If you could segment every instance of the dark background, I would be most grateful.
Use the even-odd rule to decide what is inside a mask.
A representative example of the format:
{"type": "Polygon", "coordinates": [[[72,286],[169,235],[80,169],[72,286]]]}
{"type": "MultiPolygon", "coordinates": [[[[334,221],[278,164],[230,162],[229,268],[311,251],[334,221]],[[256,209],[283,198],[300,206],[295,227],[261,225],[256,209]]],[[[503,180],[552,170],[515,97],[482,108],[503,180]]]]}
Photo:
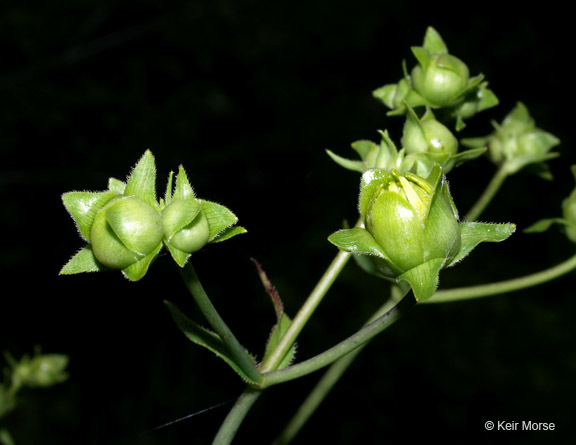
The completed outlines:
{"type": "MultiPolygon", "coordinates": [[[[183,163],[199,196],[230,206],[250,233],[200,252],[192,259],[213,301],[243,343],[259,357],[275,316],[249,258],[257,257],[280,292],[289,314],[293,315],[337,251],[325,239],[347,219],[355,221],[358,174],[340,169],[325,156],[325,148],[353,158],[349,143],[359,139],[378,140],[377,129],[388,129],[398,141],[403,120],[386,117],[386,109],[370,96],[373,89],[400,79],[402,58],[413,62],[409,47],[421,44],[427,25],[435,25],[453,53],[467,62],[473,75],[483,71],[502,104],[471,121],[462,136],[485,135],[520,99],[529,107],[539,126],[560,137],[562,157],[549,163],[557,180],[549,183],[524,172],[510,179],[482,219],[516,223],[520,229],[543,217],[559,216],[561,201],[575,185],[568,167],[576,161],[573,149],[573,36],[568,13],[547,2],[538,10],[502,10],[498,4],[460,5],[453,10],[410,3],[313,1],[308,3],[251,1],[84,1],[63,0],[48,2],[3,1],[0,10],[0,182],[1,247],[0,348],[18,357],[41,345],[44,351],[69,354],[71,380],[50,390],[24,391],[21,410],[7,418],[18,444],[208,444],[232,403],[157,431],[144,433],[156,426],[236,398],[244,388],[240,379],[211,353],[187,342],[172,322],[162,302],[169,298],[195,319],[198,314],[169,256],[160,256],[142,282],[130,283],[117,272],[58,277],[59,268],[83,245],[59,198],[67,190],[103,190],[110,175],[123,179],[148,147],[157,157],[159,193],[169,172],[183,163]]],[[[551,284],[491,299],[417,308],[369,345],[295,443],[340,443],[406,443],[425,433],[429,439],[498,440],[527,443],[571,443],[575,438],[576,309],[574,273],[551,284]],[[486,420],[555,422],[555,433],[484,432],[486,420]]],[[[442,288],[496,281],[542,270],[572,255],[574,248],[557,229],[543,235],[524,235],[520,230],[505,244],[480,246],[466,262],[442,273],[442,288]]],[[[352,333],[386,298],[384,282],[360,273],[351,263],[299,339],[299,359],[310,357],[352,333]]],[[[239,443],[269,444],[321,374],[267,390],[237,435],[239,443]]],[[[484,158],[453,171],[448,179],[457,205],[464,214],[487,183],[495,168],[484,158]]]]}

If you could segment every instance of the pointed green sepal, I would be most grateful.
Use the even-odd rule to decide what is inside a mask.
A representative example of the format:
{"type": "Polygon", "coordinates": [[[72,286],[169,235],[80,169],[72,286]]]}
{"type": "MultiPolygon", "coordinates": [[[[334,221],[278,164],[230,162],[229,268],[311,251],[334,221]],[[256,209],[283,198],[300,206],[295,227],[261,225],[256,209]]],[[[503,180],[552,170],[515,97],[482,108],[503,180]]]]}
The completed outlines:
{"type": "Polygon", "coordinates": [[[423,47],[427,49],[430,53],[435,54],[447,54],[448,50],[446,45],[444,41],[438,32],[432,27],[428,27],[424,38],[423,47]]]}
{"type": "Polygon", "coordinates": [[[184,267],[191,255],[191,253],[180,250],[175,247],[170,243],[167,243],[166,246],[175,262],[181,267],[184,267]]]}
{"type": "Polygon", "coordinates": [[[473,222],[464,222],[460,224],[461,238],[461,245],[460,249],[449,265],[450,266],[455,264],[464,258],[479,244],[483,242],[500,242],[505,240],[514,233],[516,226],[513,224],[497,224],[473,222]]]}
{"type": "Polygon", "coordinates": [[[159,253],[163,245],[160,243],[153,252],[133,264],[122,270],[123,275],[129,280],[134,282],[138,281],[144,277],[153,261],[155,260],[159,253]]]}
{"type": "Polygon", "coordinates": [[[184,168],[180,165],[176,180],[176,186],[171,200],[181,200],[194,199],[195,197],[194,192],[184,168]]]}
{"type": "Polygon", "coordinates": [[[440,270],[442,269],[444,260],[439,258],[436,258],[419,265],[398,276],[397,281],[405,281],[409,283],[412,290],[417,301],[423,301],[431,297],[435,292],[438,286],[438,279],[440,270]]]}
{"type": "Polygon", "coordinates": [[[226,207],[216,203],[202,200],[201,202],[202,206],[202,210],[208,221],[210,229],[209,242],[211,242],[217,238],[219,234],[229,227],[235,224],[238,220],[235,214],[226,207]]]}
{"type": "Polygon", "coordinates": [[[105,269],[106,268],[97,261],[93,253],[90,245],[87,245],[72,257],[61,270],[59,274],[62,275],[68,275],[89,272],[97,272],[105,269]]]}
{"type": "Polygon", "coordinates": [[[226,346],[217,334],[202,327],[187,318],[178,308],[168,301],[164,301],[169,310],[177,326],[190,341],[206,348],[223,360],[246,382],[253,385],[259,384],[253,381],[236,363],[228,352],[226,346]]]}
{"type": "Polygon", "coordinates": [[[81,236],[87,242],[90,238],[90,231],[95,217],[98,212],[102,208],[113,199],[119,195],[114,192],[70,192],[62,195],[62,200],[65,207],[74,220],[81,236]]]}
{"type": "Polygon", "coordinates": [[[356,160],[351,160],[340,156],[327,149],[326,151],[332,160],[342,167],[352,171],[356,171],[362,173],[366,170],[364,162],[356,160]]]}
{"type": "Polygon", "coordinates": [[[238,226],[233,227],[228,227],[222,231],[212,239],[211,239],[210,243],[217,243],[225,241],[235,236],[240,234],[247,233],[247,231],[244,227],[238,226]]]}
{"type": "Polygon", "coordinates": [[[127,196],[135,196],[143,200],[156,209],[158,208],[158,204],[156,200],[156,193],[155,189],[156,171],[155,160],[150,150],[147,150],[137,164],[127,180],[126,187],[123,193],[127,196]]]}
{"type": "Polygon", "coordinates": [[[378,257],[385,260],[389,260],[388,256],[378,244],[370,233],[363,228],[356,227],[351,229],[344,229],[334,233],[327,239],[334,245],[344,251],[359,255],[369,255],[378,257]]]}
{"type": "Polygon", "coordinates": [[[122,181],[115,178],[109,178],[108,187],[108,191],[116,193],[120,195],[124,194],[124,192],[126,187],[126,183],[122,181]]]}

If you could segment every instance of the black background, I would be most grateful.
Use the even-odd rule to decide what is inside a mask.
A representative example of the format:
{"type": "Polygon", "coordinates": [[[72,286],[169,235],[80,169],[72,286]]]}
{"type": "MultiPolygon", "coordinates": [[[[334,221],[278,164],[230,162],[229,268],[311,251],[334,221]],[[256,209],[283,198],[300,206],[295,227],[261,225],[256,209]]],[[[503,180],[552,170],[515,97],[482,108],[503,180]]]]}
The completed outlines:
{"type": "MultiPolygon", "coordinates": [[[[373,89],[400,79],[402,58],[413,64],[409,47],[421,44],[427,25],[436,26],[453,54],[467,62],[473,75],[483,71],[502,104],[470,121],[462,136],[485,135],[520,99],[529,107],[539,126],[561,138],[560,159],[549,162],[556,179],[549,183],[524,172],[510,179],[482,219],[497,222],[515,222],[521,230],[540,218],[559,216],[561,201],[575,186],[568,167],[576,161],[573,149],[574,113],[573,36],[568,13],[547,2],[540,10],[510,9],[505,12],[496,4],[460,4],[453,9],[404,3],[362,1],[351,2],[177,1],[58,1],[48,2],[3,1],[0,11],[0,174],[1,249],[0,348],[20,357],[40,344],[44,351],[69,354],[71,380],[52,389],[24,392],[21,410],[7,418],[17,443],[159,444],[208,443],[232,403],[157,431],[144,433],[156,426],[233,399],[243,391],[243,383],[215,355],[189,343],[174,325],[162,301],[169,298],[195,319],[198,315],[169,256],[160,256],[142,282],[130,283],[117,272],[58,277],[59,268],[83,245],[59,198],[67,190],[103,190],[110,175],[123,180],[144,151],[151,148],[157,159],[159,193],[169,172],[183,163],[199,197],[230,206],[250,233],[199,252],[192,260],[216,306],[249,350],[260,356],[275,315],[249,258],[258,258],[279,291],[289,314],[293,315],[337,251],[325,239],[347,219],[355,221],[358,174],[340,169],[327,158],[324,148],[352,158],[351,141],[378,138],[377,129],[388,129],[398,141],[403,120],[386,116],[386,109],[370,96],[373,89]]],[[[491,299],[417,308],[368,347],[305,428],[296,443],[357,443],[404,443],[420,436],[534,443],[568,443],[576,437],[573,424],[576,368],[574,274],[547,285],[491,299]],[[484,432],[485,420],[555,422],[554,433],[484,432]]],[[[571,256],[574,248],[557,229],[543,235],[525,235],[519,230],[507,243],[480,246],[467,261],[441,274],[443,288],[507,279],[540,270],[571,256]]],[[[385,299],[385,285],[349,265],[299,339],[300,359],[314,355],[353,332],[385,299]]],[[[237,435],[239,443],[269,444],[315,382],[319,373],[266,391],[237,435]]],[[[456,205],[465,213],[488,181],[495,168],[484,158],[453,171],[449,178],[456,205]]]]}

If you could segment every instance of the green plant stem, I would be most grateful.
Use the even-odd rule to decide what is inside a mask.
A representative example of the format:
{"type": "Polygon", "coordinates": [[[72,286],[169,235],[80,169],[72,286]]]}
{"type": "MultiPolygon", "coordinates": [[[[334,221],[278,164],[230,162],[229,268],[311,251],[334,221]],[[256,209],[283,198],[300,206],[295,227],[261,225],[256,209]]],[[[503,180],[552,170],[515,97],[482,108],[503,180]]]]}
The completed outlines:
{"type": "Polygon", "coordinates": [[[252,381],[259,382],[262,378],[252,358],[230,330],[211,302],[200,281],[191,263],[187,263],[180,271],[186,285],[199,307],[202,313],[210,325],[220,337],[228,349],[235,361],[250,378],[252,381]]]}
{"type": "Polygon", "coordinates": [[[261,394],[261,390],[255,389],[257,388],[248,387],[236,402],[224,421],[213,441],[213,445],[226,445],[231,443],[240,425],[252,406],[261,394]]]}
{"type": "MultiPolygon", "coordinates": [[[[366,343],[333,363],[324,374],[310,393],[282,432],[274,443],[274,445],[285,445],[290,443],[316,410],[353,362],[368,343],[366,343]]],[[[402,291],[399,286],[392,286],[392,297],[372,315],[366,324],[370,323],[383,315],[402,299],[406,292],[402,291]]]]}
{"type": "Polygon", "coordinates": [[[263,373],[269,371],[275,370],[294,343],[307,322],[326,294],[352,255],[347,252],[340,251],[336,256],[294,318],[290,326],[275,349],[262,364],[260,369],[263,373]]]}
{"type": "Polygon", "coordinates": [[[390,326],[404,314],[408,308],[415,304],[415,298],[404,297],[399,303],[375,320],[367,325],[357,332],[333,347],[316,356],[304,361],[280,370],[264,373],[261,387],[264,388],[295,379],[309,374],[325,367],[355,350],[370,340],[375,336],[390,326]]]}
{"type": "Polygon", "coordinates": [[[522,277],[504,281],[474,286],[442,290],[437,291],[432,298],[421,302],[425,304],[444,303],[471,299],[491,296],[511,292],[542,284],[557,278],[576,269],[576,255],[557,265],[542,271],[522,277]]]}
{"type": "Polygon", "coordinates": [[[463,218],[464,221],[472,221],[476,220],[492,200],[508,176],[509,175],[504,163],[496,172],[483,193],[475,204],[463,218]]]}

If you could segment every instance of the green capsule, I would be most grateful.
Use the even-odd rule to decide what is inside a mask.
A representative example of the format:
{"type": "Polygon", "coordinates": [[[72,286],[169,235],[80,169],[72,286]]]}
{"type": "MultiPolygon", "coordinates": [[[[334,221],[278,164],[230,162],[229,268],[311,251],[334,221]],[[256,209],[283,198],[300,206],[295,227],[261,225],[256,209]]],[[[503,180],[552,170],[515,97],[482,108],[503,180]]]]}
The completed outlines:
{"type": "Polygon", "coordinates": [[[208,221],[202,209],[201,203],[194,199],[188,199],[184,200],[175,200],[165,207],[162,213],[162,220],[165,231],[164,241],[179,250],[190,254],[199,250],[207,244],[210,238],[210,229],[208,221]]]}
{"type": "Polygon", "coordinates": [[[466,89],[469,78],[469,70],[465,63],[456,57],[450,54],[431,54],[426,64],[417,65],[412,71],[412,82],[415,90],[433,105],[440,107],[449,106],[453,104],[466,89]]]}
{"type": "Polygon", "coordinates": [[[96,259],[103,265],[112,269],[125,269],[155,251],[161,243],[164,235],[161,218],[159,212],[146,202],[133,196],[115,198],[97,213],[91,228],[89,241],[96,259]]]}

